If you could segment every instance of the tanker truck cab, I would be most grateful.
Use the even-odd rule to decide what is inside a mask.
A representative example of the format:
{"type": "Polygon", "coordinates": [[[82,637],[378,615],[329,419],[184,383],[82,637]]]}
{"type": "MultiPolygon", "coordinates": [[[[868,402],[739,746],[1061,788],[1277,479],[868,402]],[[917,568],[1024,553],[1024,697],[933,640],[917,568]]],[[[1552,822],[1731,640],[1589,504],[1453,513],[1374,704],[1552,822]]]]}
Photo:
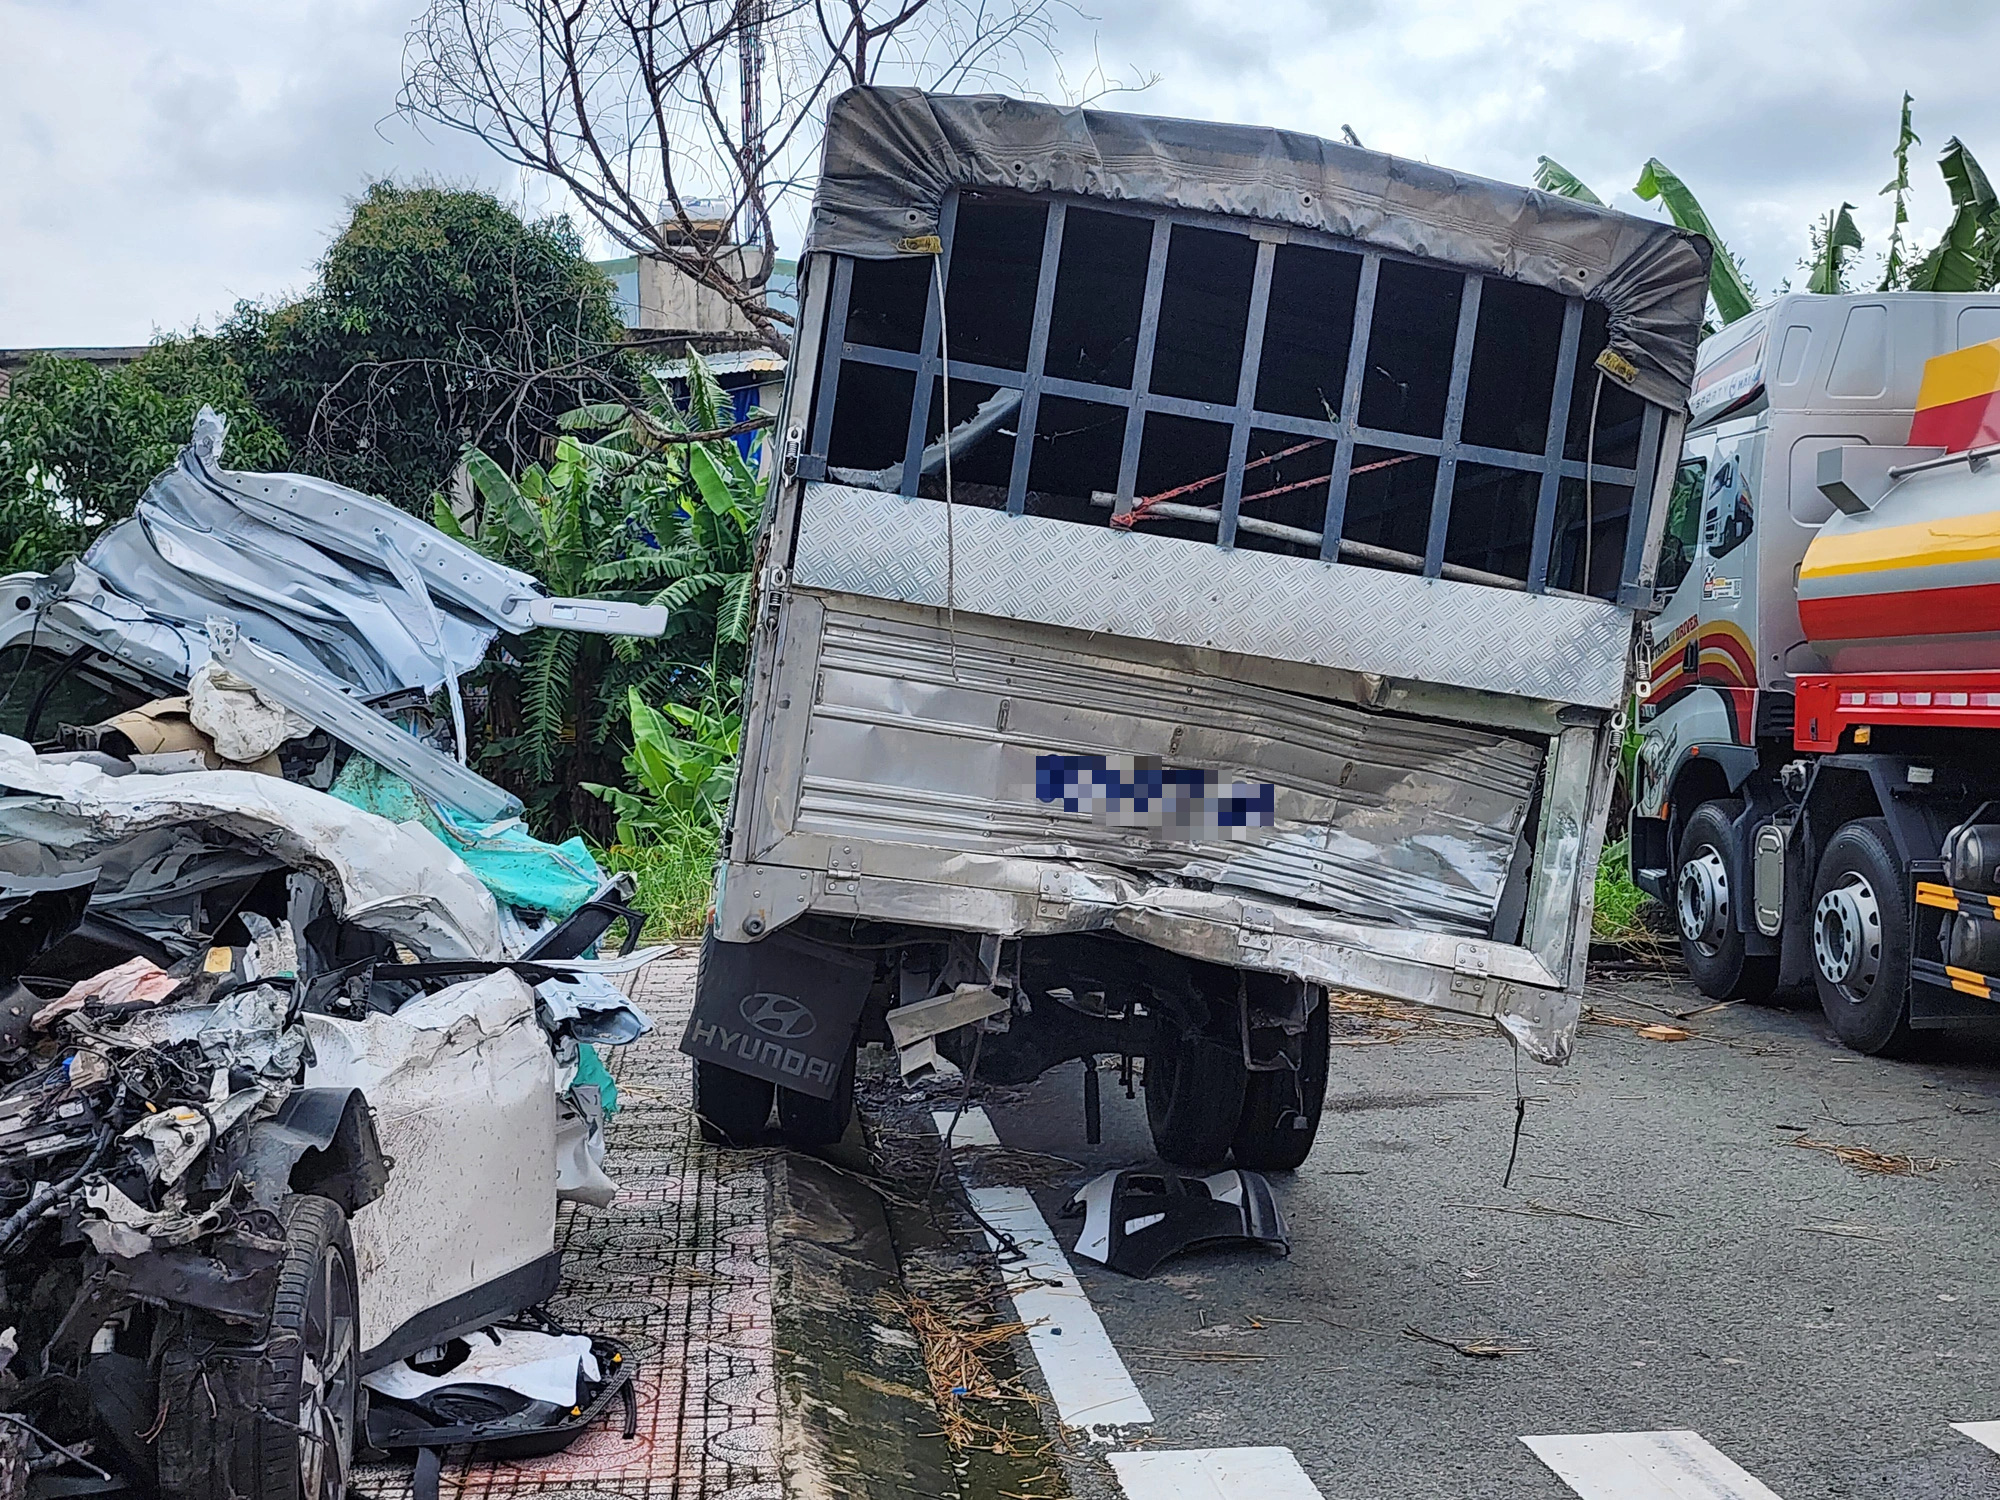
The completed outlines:
{"type": "Polygon", "coordinates": [[[1837,1035],[1863,1052],[1898,1052],[1925,1029],[1999,1018],[1986,976],[2000,966],[2000,924],[1966,912],[1990,913],[1995,870],[1970,889],[1946,879],[1951,850],[1992,852],[2000,821],[2000,597],[2000,477],[1976,449],[1999,441],[2000,295],[1889,294],[1783,297],[1703,343],[1689,399],[1690,419],[1664,525],[1633,790],[1631,854],[1636,883],[1672,910],[1684,958],[1699,987],[1717,999],[1760,998],[1789,986],[1813,985],[1837,1035]],[[1986,844],[1954,830],[1986,827],[1986,844]]]}

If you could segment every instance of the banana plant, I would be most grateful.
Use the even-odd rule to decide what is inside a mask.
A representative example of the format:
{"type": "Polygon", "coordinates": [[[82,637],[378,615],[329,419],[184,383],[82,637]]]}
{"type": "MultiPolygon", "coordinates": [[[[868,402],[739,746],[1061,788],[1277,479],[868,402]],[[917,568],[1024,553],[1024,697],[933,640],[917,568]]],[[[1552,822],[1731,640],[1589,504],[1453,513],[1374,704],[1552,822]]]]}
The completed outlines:
{"type": "MultiPolygon", "coordinates": [[[[1644,201],[1661,201],[1676,226],[1704,235],[1713,247],[1709,290],[1721,325],[1727,325],[1751,311],[1755,300],[1734,258],[1695,196],[1675,174],[1656,158],[1648,160],[1633,191],[1644,201]]],[[[1542,155],[1537,162],[1534,184],[1542,190],[1603,207],[1603,201],[1587,185],[1552,158],[1542,155]]]]}
{"type": "Polygon", "coordinates": [[[1655,157],[1645,163],[1633,192],[1644,201],[1662,203],[1676,226],[1705,236],[1713,248],[1709,292],[1723,327],[1745,316],[1754,308],[1754,297],[1731,252],[1717,232],[1704,209],[1683,181],[1655,157]]]}
{"type": "Polygon", "coordinates": [[[1576,176],[1549,156],[1538,156],[1535,174],[1535,185],[1540,190],[1598,206],[1605,206],[1600,198],[1576,176]]]}
{"type": "Polygon", "coordinates": [[[2000,269],[2000,202],[1978,161],[1959,139],[1952,137],[1941,156],[1940,166],[1954,205],[1953,218],[1940,242],[1916,267],[1910,275],[1910,289],[1919,291],[1960,292],[1988,290],[1995,285],[1996,269],[2000,269]]]}
{"type": "Polygon", "coordinates": [[[1907,90],[1902,99],[1899,136],[1893,155],[1897,173],[1878,195],[1893,195],[1892,224],[1880,290],[1901,290],[1910,271],[1909,248],[1903,229],[1908,222],[1908,196],[1910,192],[1909,161],[1910,148],[1922,142],[1912,127],[1913,97],[1907,90]]]}
{"type": "Polygon", "coordinates": [[[566,415],[549,465],[532,464],[515,479],[477,449],[466,452],[464,467],[481,501],[468,531],[441,497],[434,506],[436,524],[499,560],[532,573],[556,594],[662,604],[669,611],[668,633],[657,642],[542,630],[509,642],[481,669],[490,700],[482,767],[522,795],[537,826],[555,829],[608,825],[605,809],[587,788],[614,779],[623,738],[632,722],[630,693],[671,713],[740,674],[752,603],[752,559],[764,488],[755,467],[728,438],[689,442],[686,436],[728,428],[728,397],[697,357],[690,357],[683,402],[654,385],[644,406],[596,405],[566,415]]]}
{"type": "Polygon", "coordinates": [[[1844,252],[1862,248],[1862,237],[1852,217],[1853,205],[1844,202],[1813,230],[1814,258],[1804,290],[1810,293],[1832,294],[1844,291],[1846,271],[1844,252]]]}
{"type": "Polygon", "coordinates": [[[633,747],[623,765],[636,790],[592,783],[585,788],[609,804],[617,817],[617,843],[635,850],[696,829],[712,832],[720,828],[734,784],[740,754],[741,716],[726,704],[740,700],[740,682],[730,682],[725,692],[712,689],[698,706],[668,703],[656,710],[647,705],[636,690],[628,690],[627,703],[633,747]]]}

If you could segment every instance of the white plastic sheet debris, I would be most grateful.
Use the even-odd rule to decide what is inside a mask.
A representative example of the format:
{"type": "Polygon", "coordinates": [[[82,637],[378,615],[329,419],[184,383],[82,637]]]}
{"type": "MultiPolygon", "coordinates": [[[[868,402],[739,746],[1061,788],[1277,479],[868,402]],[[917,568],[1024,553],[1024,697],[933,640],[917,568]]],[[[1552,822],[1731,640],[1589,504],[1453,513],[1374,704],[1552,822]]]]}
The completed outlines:
{"type": "Polygon", "coordinates": [[[500,1386],[533,1400],[569,1407],[577,1402],[580,1379],[599,1380],[599,1366],[587,1336],[496,1328],[483,1330],[363,1376],[363,1385],[391,1399],[413,1400],[441,1388],[473,1384],[500,1386]],[[449,1366],[438,1373],[424,1373],[416,1365],[449,1366]]]}
{"type": "Polygon", "coordinates": [[[501,971],[418,997],[391,1014],[351,1022],[313,1013],[303,1017],[314,1050],[304,1083],[311,1088],[360,1088],[373,1108],[382,1150],[396,1162],[382,1196],[351,1219],[359,1286],[362,1348],[367,1350],[417,1314],[550,1255],[555,1247],[557,1065],[536,1016],[534,991],[512,971],[501,971]],[[466,1191],[439,1196],[438,1183],[464,1183],[466,1191]]]}
{"type": "Polygon", "coordinates": [[[208,830],[266,852],[322,881],[341,919],[399,941],[423,959],[486,958],[500,952],[498,912],[491,894],[459,857],[422,826],[392,823],[305,786],[243,771],[118,778],[88,764],[39,756],[23,741],[0,735],[0,840],[21,839],[41,846],[45,860],[65,869],[81,865],[124,840],[156,830],[208,830]]]}
{"type": "Polygon", "coordinates": [[[256,688],[254,684],[210,660],[197,668],[189,682],[188,711],[189,722],[212,739],[216,751],[224,760],[246,765],[273,753],[288,740],[312,733],[313,724],[256,688]]]}

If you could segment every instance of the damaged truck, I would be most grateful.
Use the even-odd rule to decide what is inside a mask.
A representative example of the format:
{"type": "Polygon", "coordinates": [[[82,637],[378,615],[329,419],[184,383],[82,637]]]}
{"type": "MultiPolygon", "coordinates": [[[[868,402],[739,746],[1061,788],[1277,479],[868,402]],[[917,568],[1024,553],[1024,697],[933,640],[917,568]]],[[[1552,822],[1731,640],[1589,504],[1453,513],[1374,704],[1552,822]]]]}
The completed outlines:
{"type": "Polygon", "coordinates": [[[632,1041],[650,1025],[610,978],[646,960],[624,876],[605,880],[579,842],[553,847],[529,837],[512,796],[467,768],[466,712],[457,685],[499,632],[551,626],[659,634],[662,611],[549,598],[538,583],[372,498],[304,476],[236,473],[222,467],[223,424],[204,411],[190,446],[124,521],[56,573],[0,578],[0,1498],[126,1493],[182,1499],[341,1500],[358,1454],[417,1453],[416,1494],[433,1496],[445,1446],[500,1442],[516,1453],[562,1445],[631,1388],[622,1350],[538,1313],[558,1283],[558,1200],[610,1203],[602,1127],[610,1080],[592,1048],[632,1041]],[[623,953],[596,953],[622,919],[623,953]]]}
{"type": "Polygon", "coordinates": [[[1672,226],[1292,133],[873,88],[835,103],[801,271],[803,301],[763,534],[742,762],[685,1051],[696,1059],[697,1109],[713,1139],[748,1142],[777,1126],[796,1145],[835,1140],[849,1119],[858,1043],[894,1042],[908,1071],[937,1060],[1009,1084],[1081,1059],[1086,1122],[1095,1122],[1100,1059],[1143,1060],[1145,1106],[1159,1155],[1178,1164],[1295,1167],[1312,1147],[1329,1070],[1328,989],[1368,992],[1492,1021],[1536,1060],[1563,1063],[1575,1037],[1597,861],[1704,307],[1710,247],[1672,226]]]}

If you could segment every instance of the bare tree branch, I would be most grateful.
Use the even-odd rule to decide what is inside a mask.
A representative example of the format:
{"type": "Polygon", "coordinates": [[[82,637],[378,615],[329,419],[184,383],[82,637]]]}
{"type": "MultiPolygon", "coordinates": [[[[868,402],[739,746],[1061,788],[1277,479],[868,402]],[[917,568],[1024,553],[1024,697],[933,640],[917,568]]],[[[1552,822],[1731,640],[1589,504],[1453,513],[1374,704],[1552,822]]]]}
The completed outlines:
{"type": "Polygon", "coordinates": [[[788,351],[791,317],[763,295],[775,254],[771,225],[782,203],[803,191],[816,166],[826,109],[841,88],[892,82],[944,88],[989,87],[1029,93],[1038,66],[1055,59],[1055,22],[1074,13],[1068,0],[431,0],[405,41],[403,112],[479,137],[508,162],[547,174],[619,245],[659,260],[726,300],[773,350],[788,351]],[[762,109],[746,108],[745,89],[752,90],[762,109]],[[733,243],[746,225],[748,244],[733,243]]]}

